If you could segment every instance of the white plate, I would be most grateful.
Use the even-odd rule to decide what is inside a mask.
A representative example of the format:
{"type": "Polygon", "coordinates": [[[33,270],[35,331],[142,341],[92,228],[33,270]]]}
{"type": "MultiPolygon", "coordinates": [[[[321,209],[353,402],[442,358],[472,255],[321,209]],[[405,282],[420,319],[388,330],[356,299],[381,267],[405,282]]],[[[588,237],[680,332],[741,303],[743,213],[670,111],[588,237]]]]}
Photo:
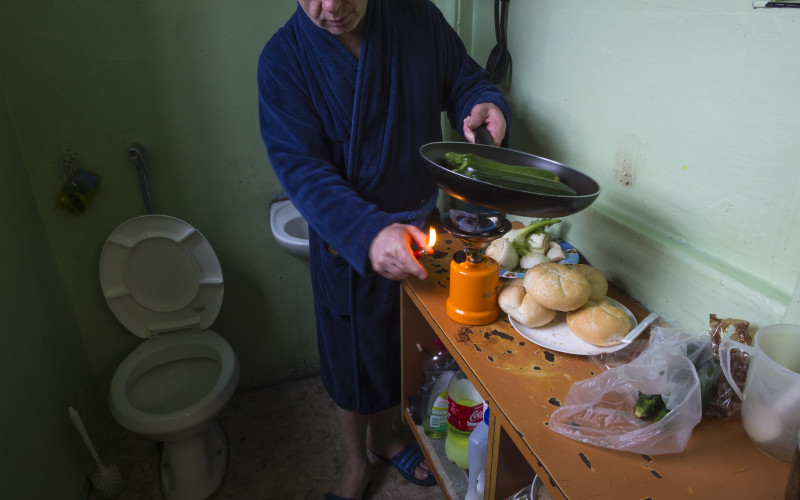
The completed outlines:
{"type": "MultiPolygon", "coordinates": [[[[553,240],[561,247],[565,255],[565,259],[557,262],[561,264],[578,264],[580,257],[578,251],[570,244],[562,240],[553,240]]],[[[500,269],[500,278],[523,278],[527,272],[519,267],[513,271],[509,271],[500,269]]]]}
{"type": "MultiPolygon", "coordinates": [[[[553,321],[541,327],[535,328],[528,327],[518,322],[509,316],[509,320],[514,328],[527,339],[544,348],[563,353],[582,355],[591,355],[614,352],[627,347],[630,343],[622,343],[608,347],[600,347],[584,341],[572,333],[565,320],[566,313],[559,312],[553,321]]],[[[625,311],[631,322],[632,329],[637,326],[637,320],[629,309],[613,299],[606,297],[607,301],[625,311]]]]}

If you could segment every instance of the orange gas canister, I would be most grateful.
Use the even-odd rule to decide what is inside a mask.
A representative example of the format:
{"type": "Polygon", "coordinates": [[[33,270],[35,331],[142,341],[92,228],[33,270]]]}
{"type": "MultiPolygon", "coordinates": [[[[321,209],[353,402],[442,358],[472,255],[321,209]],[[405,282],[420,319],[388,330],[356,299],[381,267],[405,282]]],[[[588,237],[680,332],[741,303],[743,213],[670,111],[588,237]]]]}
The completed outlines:
{"type": "Polygon", "coordinates": [[[446,312],[450,318],[462,324],[475,325],[484,325],[495,321],[499,314],[498,298],[499,282],[499,266],[495,260],[484,255],[478,261],[464,252],[457,252],[450,264],[450,287],[449,294],[446,304],[446,312]]]}

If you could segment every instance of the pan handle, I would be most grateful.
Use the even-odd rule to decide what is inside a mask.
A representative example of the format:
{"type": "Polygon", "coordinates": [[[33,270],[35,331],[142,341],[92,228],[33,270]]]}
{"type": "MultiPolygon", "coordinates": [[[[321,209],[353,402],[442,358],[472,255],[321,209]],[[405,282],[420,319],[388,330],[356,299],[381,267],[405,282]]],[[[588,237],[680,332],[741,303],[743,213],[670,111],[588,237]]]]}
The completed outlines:
{"type": "Polygon", "coordinates": [[[474,130],[476,144],[489,145],[489,146],[493,145],[491,133],[490,133],[485,125],[482,125],[474,130]]]}

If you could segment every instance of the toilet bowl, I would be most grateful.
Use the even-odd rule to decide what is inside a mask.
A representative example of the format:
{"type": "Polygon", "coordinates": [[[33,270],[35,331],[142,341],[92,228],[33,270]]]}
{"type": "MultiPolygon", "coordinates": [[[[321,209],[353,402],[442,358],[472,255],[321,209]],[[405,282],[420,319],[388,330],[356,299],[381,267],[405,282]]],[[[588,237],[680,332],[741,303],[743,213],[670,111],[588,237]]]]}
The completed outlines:
{"type": "Polygon", "coordinates": [[[222,336],[209,329],[221,307],[223,288],[221,268],[214,252],[207,240],[194,228],[180,219],[162,215],[147,215],[126,221],[114,230],[105,243],[100,258],[100,280],[103,293],[112,311],[122,324],[136,335],[145,339],[119,365],[112,378],[109,394],[110,411],[120,425],[133,432],[164,443],[160,467],[162,491],[169,500],[195,500],[210,497],[223,480],[227,463],[228,446],[225,434],[216,419],[233,394],[239,375],[239,364],[233,349],[222,336]]]}
{"type": "Polygon", "coordinates": [[[309,260],[309,237],[307,221],[303,217],[291,201],[287,199],[283,199],[271,203],[269,209],[269,221],[272,234],[279,246],[290,254],[303,260],[309,260]]]}

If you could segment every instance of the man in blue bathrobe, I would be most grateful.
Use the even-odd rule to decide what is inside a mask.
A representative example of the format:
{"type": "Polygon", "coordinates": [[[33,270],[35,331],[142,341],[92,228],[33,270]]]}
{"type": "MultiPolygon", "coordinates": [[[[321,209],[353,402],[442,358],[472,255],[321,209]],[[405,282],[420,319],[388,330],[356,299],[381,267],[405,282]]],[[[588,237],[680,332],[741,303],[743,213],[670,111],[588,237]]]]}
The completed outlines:
{"type": "Polygon", "coordinates": [[[258,64],[260,127],[272,167],[284,190],[310,225],[310,262],[318,337],[321,379],[338,409],[346,456],[344,476],[327,495],[328,499],[362,497],[369,482],[371,465],[367,451],[393,463],[406,479],[424,486],[435,482],[416,443],[405,446],[392,432],[393,413],[400,402],[399,280],[428,277],[425,268],[413,257],[412,246],[427,247],[426,219],[434,210],[439,192],[419,153],[420,145],[442,140],[441,113],[446,110],[452,126],[473,143],[475,127],[486,125],[496,145],[507,145],[506,126],[511,114],[502,93],[491,83],[489,75],[470,58],[459,38],[430,0],[300,0],[296,12],[265,46],[258,64]]]}

